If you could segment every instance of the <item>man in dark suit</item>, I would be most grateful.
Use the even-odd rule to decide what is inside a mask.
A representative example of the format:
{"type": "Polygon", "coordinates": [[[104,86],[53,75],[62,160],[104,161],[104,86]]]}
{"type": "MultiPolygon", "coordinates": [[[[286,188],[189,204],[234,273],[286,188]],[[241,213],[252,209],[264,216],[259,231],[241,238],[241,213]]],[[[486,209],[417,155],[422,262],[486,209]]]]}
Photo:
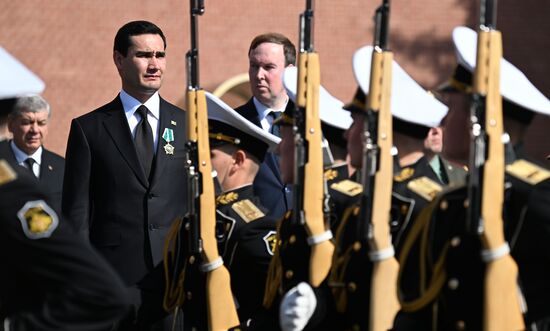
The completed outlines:
{"type": "MultiPolygon", "coordinates": [[[[0,155],[0,257],[2,268],[0,275],[0,330],[107,330],[129,307],[129,298],[120,278],[86,241],[76,234],[72,227],[53,210],[49,196],[38,184],[34,175],[22,167],[11,164],[0,155]]],[[[0,66],[8,77],[18,77],[18,83],[0,79],[0,123],[7,123],[7,118],[20,96],[44,91],[44,83],[27,68],[0,47],[0,66]]]]}
{"type": "Polygon", "coordinates": [[[88,234],[91,242],[113,266],[128,286],[134,286],[139,290],[141,298],[137,319],[140,328],[148,328],[155,313],[161,312],[160,306],[163,290],[162,277],[150,272],[163,260],[163,245],[166,234],[173,220],[185,213],[186,200],[185,151],[185,115],[183,111],[160,97],[158,91],[161,86],[166,65],[166,40],[162,31],[155,24],[145,21],[132,21],[120,28],[114,40],[113,59],[122,81],[122,89],[114,100],[99,108],[72,121],[66,155],[66,166],[62,209],[79,232],[88,234]]]}
{"type": "MultiPolygon", "coordinates": [[[[279,33],[267,33],[255,37],[251,43],[248,54],[249,60],[249,77],[251,89],[253,96],[247,103],[235,109],[240,114],[256,125],[271,133],[278,135],[277,129],[272,124],[274,119],[279,117],[287,107],[295,107],[287,95],[282,82],[283,68],[295,65],[296,57],[296,49],[289,39],[279,33]]],[[[281,217],[291,206],[291,195],[290,188],[287,188],[281,179],[278,161],[272,153],[268,153],[262,164],[254,182],[254,189],[264,206],[276,217],[281,217]]]]}
{"type": "Polygon", "coordinates": [[[14,138],[10,141],[4,141],[0,142],[0,156],[7,160],[13,166],[21,166],[27,169],[33,176],[37,178],[41,187],[49,196],[55,210],[59,211],[61,207],[61,201],[64,167],[65,160],[60,156],[44,148],[42,143],[47,138],[49,121],[51,116],[50,106],[40,95],[32,95],[18,98],[14,105],[13,110],[8,116],[8,128],[14,138]]]}

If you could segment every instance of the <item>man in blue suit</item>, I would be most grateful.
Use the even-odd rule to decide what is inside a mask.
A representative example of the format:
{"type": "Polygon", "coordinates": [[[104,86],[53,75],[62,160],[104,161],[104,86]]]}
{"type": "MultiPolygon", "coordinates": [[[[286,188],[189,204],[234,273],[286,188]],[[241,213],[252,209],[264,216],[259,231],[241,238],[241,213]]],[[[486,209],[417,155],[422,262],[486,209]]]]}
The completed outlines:
{"type": "MultiPolygon", "coordinates": [[[[278,136],[277,128],[272,125],[274,119],[279,117],[287,107],[295,107],[285,91],[282,81],[283,72],[286,67],[295,65],[296,59],[296,48],[289,39],[279,33],[267,33],[255,37],[251,43],[248,54],[249,60],[249,77],[251,89],[253,96],[247,103],[237,108],[236,111],[253,123],[267,131],[278,136]]],[[[277,158],[269,152],[262,164],[254,182],[254,189],[264,206],[276,217],[281,217],[291,206],[291,195],[290,188],[286,187],[281,178],[277,158]]]]}

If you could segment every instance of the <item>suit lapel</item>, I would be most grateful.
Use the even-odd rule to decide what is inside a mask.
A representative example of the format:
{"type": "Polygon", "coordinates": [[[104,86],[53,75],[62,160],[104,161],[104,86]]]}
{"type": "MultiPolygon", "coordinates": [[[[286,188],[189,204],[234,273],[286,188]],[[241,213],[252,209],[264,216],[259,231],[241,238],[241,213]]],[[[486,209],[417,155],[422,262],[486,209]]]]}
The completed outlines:
{"type": "MultiPolygon", "coordinates": [[[[164,132],[165,128],[171,128],[174,132],[173,124],[175,119],[171,110],[166,107],[166,101],[160,97],[159,119],[158,136],[158,141],[155,158],[154,171],[151,183],[152,188],[159,180],[162,173],[167,160],[168,156],[164,148],[167,143],[162,136],[164,132]]],[[[185,137],[175,137],[174,135],[174,139],[180,139],[185,137]]],[[[171,142],[172,146],[175,142],[171,142]]]]}
{"type": "Polygon", "coordinates": [[[110,105],[111,106],[103,123],[119,152],[126,161],[139,180],[145,187],[150,186],[139,161],[130,130],[120,99],[118,96],[110,105]]]}
{"type": "Polygon", "coordinates": [[[51,181],[55,179],[53,173],[58,170],[54,166],[51,159],[49,152],[43,147],[41,162],[40,167],[40,173],[39,182],[43,184],[44,186],[49,187],[55,187],[55,184],[51,181]]]}

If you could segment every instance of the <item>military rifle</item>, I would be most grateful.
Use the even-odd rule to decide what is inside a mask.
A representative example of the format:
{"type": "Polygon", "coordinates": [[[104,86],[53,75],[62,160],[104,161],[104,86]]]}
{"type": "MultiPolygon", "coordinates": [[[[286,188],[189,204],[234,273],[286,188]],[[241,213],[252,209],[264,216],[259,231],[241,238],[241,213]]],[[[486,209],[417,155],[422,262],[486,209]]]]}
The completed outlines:
{"type": "MultiPolygon", "coordinates": [[[[201,263],[199,269],[206,274],[205,287],[208,328],[213,331],[224,330],[240,325],[230,285],[230,276],[218,252],[217,242],[215,234],[216,221],[215,214],[215,196],[210,155],[207,108],[205,93],[199,86],[199,62],[197,17],[204,13],[204,0],[190,0],[191,42],[191,49],[186,53],[187,65],[187,91],[186,95],[187,117],[187,141],[186,146],[187,152],[188,200],[188,213],[185,218],[185,225],[178,232],[188,240],[187,254],[183,256],[185,262],[180,262],[180,258],[175,253],[175,273],[173,278],[179,281],[166,284],[168,289],[179,288],[178,293],[179,299],[173,300],[172,305],[181,306],[184,300],[183,281],[185,277],[185,269],[188,264],[201,263]]],[[[178,243],[173,246],[168,242],[165,247],[179,247],[182,239],[177,238],[178,243]]],[[[169,301],[165,295],[165,308],[170,308],[169,301]]]]}
{"type": "Polygon", "coordinates": [[[395,258],[390,233],[390,215],[393,177],[392,134],[392,117],[390,103],[392,80],[392,73],[393,53],[388,50],[388,32],[390,5],[388,0],[384,0],[382,5],[376,10],[374,45],[371,64],[369,91],[367,98],[366,107],[363,162],[361,176],[363,188],[361,199],[361,210],[358,225],[358,234],[363,237],[359,241],[369,243],[369,258],[373,264],[371,280],[369,323],[369,330],[386,330],[391,329],[395,315],[399,309],[397,294],[397,278],[399,270],[399,265],[395,258]]]}
{"type": "Polygon", "coordinates": [[[481,0],[481,6],[477,48],[476,67],[474,75],[473,96],[471,111],[472,126],[471,131],[472,137],[470,163],[470,175],[468,189],[468,229],[479,235],[483,249],[481,255],[486,265],[484,284],[483,329],[487,331],[506,330],[524,330],[517,280],[519,269],[509,253],[510,249],[504,237],[502,216],[504,195],[504,146],[502,142],[503,127],[502,100],[500,92],[500,63],[502,55],[502,34],[496,30],[496,8],[497,0],[481,0]]]}
{"type": "Polygon", "coordinates": [[[294,197],[293,212],[293,219],[294,223],[304,224],[308,235],[307,241],[311,249],[309,263],[309,277],[307,281],[314,287],[318,287],[326,277],[330,269],[331,262],[334,246],[330,240],[332,236],[331,232],[326,227],[323,205],[325,200],[324,191],[322,137],[319,110],[320,67],[318,54],[313,51],[313,22],[314,15],[313,0],[306,0],[306,10],[300,16],[300,52],[298,56],[298,72],[295,121],[294,125],[295,139],[295,172],[293,190],[294,197]]]}

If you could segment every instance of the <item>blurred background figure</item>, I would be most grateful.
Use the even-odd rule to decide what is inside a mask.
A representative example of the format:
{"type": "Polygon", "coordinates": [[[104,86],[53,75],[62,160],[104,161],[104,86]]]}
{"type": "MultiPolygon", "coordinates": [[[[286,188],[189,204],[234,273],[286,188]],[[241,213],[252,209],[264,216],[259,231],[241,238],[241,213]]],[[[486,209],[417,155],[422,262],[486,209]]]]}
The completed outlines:
{"type": "Polygon", "coordinates": [[[0,142],[0,156],[6,159],[10,164],[20,166],[28,170],[31,175],[38,179],[41,187],[49,196],[55,210],[60,210],[63,181],[64,167],[64,158],[46,149],[43,145],[48,133],[48,127],[51,116],[51,111],[50,106],[46,100],[39,95],[28,95],[17,99],[14,103],[13,109],[9,114],[7,118],[7,127],[13,139],[0,142]]]}

